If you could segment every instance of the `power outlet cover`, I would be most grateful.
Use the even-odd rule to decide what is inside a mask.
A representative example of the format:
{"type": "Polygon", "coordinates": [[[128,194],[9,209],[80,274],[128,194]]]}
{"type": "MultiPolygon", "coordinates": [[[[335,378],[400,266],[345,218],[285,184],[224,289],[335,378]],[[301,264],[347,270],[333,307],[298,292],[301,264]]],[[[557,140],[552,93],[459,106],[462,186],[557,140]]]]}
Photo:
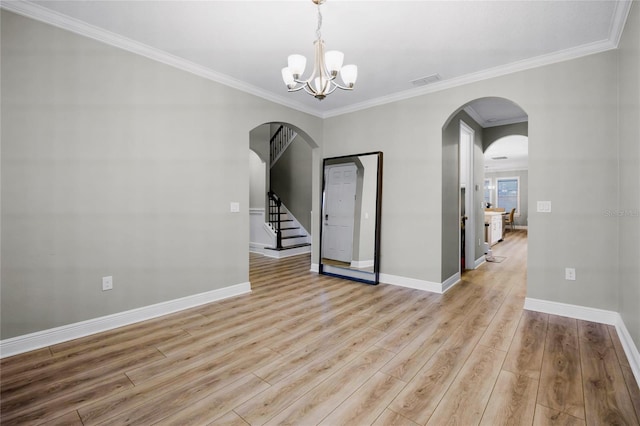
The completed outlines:
{"type": "Polygon", "coordinates": [[[575,281],[576,279],[576,273],[575,268],[565,268],[565,279],[568,280],[575,281]]]}
{"type": "Polygon", "coordinates": [[[105,291],[113,289],[113,280],[112,276],[107,276],[109,277],[103,277],[102,280],[102,290],[105,291]]]}

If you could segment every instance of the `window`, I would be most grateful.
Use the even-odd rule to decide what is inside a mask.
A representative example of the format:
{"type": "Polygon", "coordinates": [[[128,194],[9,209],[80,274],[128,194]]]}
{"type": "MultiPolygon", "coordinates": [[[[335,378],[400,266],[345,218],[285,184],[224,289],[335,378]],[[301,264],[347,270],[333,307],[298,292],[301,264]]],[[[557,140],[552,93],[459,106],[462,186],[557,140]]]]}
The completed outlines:
{"type": "Polygon", "coordinates": [[[510,212],[514,207],[516,210],[516,215],[519,215],[520,208],[519,203],[519,177],[514,177],[512,178],[496,178],[497,207],[504,208],[506,212],[510,212]]]}
{"type": "Polygon", "coordinates": [[[492,196],[492,191],[493,187],[491,184],[491,179],[487,178],[485,179],[484,180],[484,200],[485,206],[493,205],[492,196]]]}

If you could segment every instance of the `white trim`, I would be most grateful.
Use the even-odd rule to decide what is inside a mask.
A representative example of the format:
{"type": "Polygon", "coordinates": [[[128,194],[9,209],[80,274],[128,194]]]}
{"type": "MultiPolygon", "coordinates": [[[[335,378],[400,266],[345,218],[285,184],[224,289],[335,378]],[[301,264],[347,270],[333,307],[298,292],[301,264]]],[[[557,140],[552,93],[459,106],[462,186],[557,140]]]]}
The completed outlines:
{"type": "Polygon", "coordinates": [[[290,97],[281,96],[227,75],[217,72],[198,64],[145,44],[76,19],[26,0],[3,0],[0,4],[1,8],[51,25],[95,40],[173,67],[244,92],[290,108],[322,118],[322,112],[297,101],[290,97]]]}
{"type": "Polygon", "coordinates": [[[628,0],[624,1],[619,1],[615,3],[615,9],[611,27],[609,35],[609,39],[614,45],[617,49],[624,29],[624,26],[627,20],[632,4],[632,0],[628,0]]]}
{"type": "Polygon", "coordinates": [[[374,265],[374,260],[372,259],[370,260],[366,260],[360,261],[352,260],[349,267],[362,269],[363,268],[373,267],[374,265]]]}
{"type": "Polygon", "coordinates": [[[618,320],[619,316],[617,312],[588,307],[538,299],[530,298],[525,298],[524,309],[572,318],[600,323],[611,325],[615,325],[618,320]]]}
{"type": "Polygon", "coordinates": [[[487,128],[501,126],[520,123],[528,121],[528,116],[516,117],[494,121],[489,122],[483,119],[471,105],[467,105],[462,109],[482,127],[487,128]]]}
{"type": "Polygon", "coordinates": [[[617,333],[622,345],[628,361],[637,383],[640,383],[640,353],[623,321],[621,316],[619,316],[619,321],[615,325],[617,333]]]}
{"type": "Polygon", "coordinates": [[[288,248],[284,248],[280,250],[276,250],[271,247],[264,250],[262,254],[266,257],[280,259],[300,255],[305,254],[309,254],[311,251],[311,246],[301,246],[303,247],[288,248]]]}
{"type": "MultiPolygon", "coordinates": [[[[475,255],[476,223],[475,219],[476,215],[475,211],[475,193],[472,189],[476,186],[474,165],[475,159],[475,132],[473,128],[467,124],[464,120],[459,119],[459,164],[458,168],[460,188],[465,188],[465,200],[461,199],[459,188],[459,218],[462,214],[462,206],[463,200],[466,207],[465,216],[467,219],[465,223],[465,247],[461,247],[461,236],[462,230],[459,226],[458,241],[458,253],[463,251],[466,259],[472,259],[475,255]],[[468,146],[463,146],[463,134],[468,137],[468,146]],[[462,185],[461,176],[465,176],[465,183],[462,185]],[[461,160],[467,158],[466,164],[461,160]]],[[[459,272],[462,273],[461,268],[459,264],[459,272]]],[[[465,265],[465,269],[470,269],[465,265]]]]}
{"type": "Polygon", "coordinates": [[[633,373],[637,382],[640,383],[640,353],[626,327],[622,318],[618,312],[551,301],[529,298],[525,298],[524,309],[588,321],[606,324],[615,326],[616,330],[633,373]]]}
{"type": "Polygon", "coordinates": [[[315,263],[311,263],[310,272],[319,273],[319,264],[315,263]]]}
{"type": "Polygon", "coordinates": [[[443,292],[442,284],[428,281],[405,277],[387,274],[379,273],[379,281],[382,283],[390,284],[398,286],[410,288],[442,294],[443,292]]]}
{"type": "Polygon", "coordinates": [[[251,286],[249,282],[245,282],[227,287],[130,310],[37,332],[11,338],[0,341],[0,358],[11,356],[63,342],[147,320],[213,302],[251,292],[251,286]]]}
{"type": "Polygon", "coordinates": [[[0,8],[85,36],[157,61],[282,105],[325,119],[394,102],[400,101],[472,83],[590,55],[614,49],[618,46],[632,2],[628,1],[617,2],[608,39],[564,50],[495,67],[469,74],[354,104],[324,112],[300,103],[289,97],[281,96],[270,92],[162,51],[43,7],[26,0],[2,0],[0,4],[0,8]]]}
{"type": "Polygon", "coordinates": [[[265,248],[270,247],[272,247],[268,244],[266,244],[254,242],[250,242],[249,245],[249,252],[264,255],[265,248]]]}
{"type": "Polygon", "coordinates": [[[461,274],[458,272],[453,275],[446,280],[441,284],[441,289],[442,289],[441,293],[444,293],[448,291],[454,286],[461,282],[461,274]]]}
{"type": "Polygon", "coordinates": [[[484,255],[474,261],[476,262],[474,264],[474,269],[476,269],[480,266],[486,262],[486,258],[484,255]]]}
{"type": "Polygon", "coordinates": [[[328,111],[323,114],[321,118],[329,118],[378,106],[409,99],[453,88],[510,74],[574,59],[614,49],[618,46],[612,40],[602,40],[562,51],[523,60],[508,64],[487,69],[434,83],[381,97],[328,111]]]}

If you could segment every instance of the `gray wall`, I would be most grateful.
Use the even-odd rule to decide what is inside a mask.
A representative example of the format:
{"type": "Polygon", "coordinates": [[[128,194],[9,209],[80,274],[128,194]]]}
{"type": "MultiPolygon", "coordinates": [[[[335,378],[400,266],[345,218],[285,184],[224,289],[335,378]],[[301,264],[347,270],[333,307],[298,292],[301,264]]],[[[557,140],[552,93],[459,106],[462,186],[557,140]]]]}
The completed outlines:
{"type": "Polygon", "coordinates": [[[282,200],[285,205],[298,221],[306,230],[310,230],[311,223],[312,199],[312,184],[310,170],[312,166],[312,149],[301,135],[298,135],[289,146],[270,170],[270,187],[282,200]]]}
{"type": "MultiPolygon", "coordinates": [[[[321,140],[321,120],[119,49],[2,10],[1,35],[1,140],[1,224],[1,307],[2,339],[76,322],[247,282],[249,233],[249,131],[265,122],[292,122],[304,129],[316,142],[321,140]],[[101,291],[101,276],[113,275],[114,290],[101,291]],[[230,214],[229,202],[238,200],[242,212],[230,214]]],[[[319,155],[315,155],[314,182],[318,180],[319,155]]]]}
{"type": "Polygon", "coordinates": [[[442,215],[456,210],[458,205],[442,205],[442,191],[455,191],[455,180],[442,181],[443,168],[455,168],[455,164],[443,160],[442,128],[451,114],[470,101],[494,95],[512,100],[528,113],[530,150],[529,173],[529,200],[551,200],[552,214],[529,214],[528,297],[617,311],[619,307],[617,256],[618,236],[617,224],[602,215],[602,205],[617,205],[618,193],[617,153],[609,144],[617,139],[617,81],[617,51],[603,53],[516,73],[326,119],[324,127],[324,155],[331,156],[379,149],[385,153],[384,191],[382,217],[381,272],[434,282],[448,278],[440,263],[448,263],[455,254],[442,253],[443,242],[442,215]],[[576,267],[578,279],[571,282],[564,279],[564,267],[576,267]]]}
{"type": "MultiPolygon", "coordinates": [[[[460,206],[459,151],[460,119],[474,130],[473,180],[481,189],[484,175],[483,138],[483,128],[464,111],[458,111],[443,129],[442,136],[442,175],[443,187],[448,188],[442,192],[442,259],[441,282],[449,278],[460,271],[460,206]]],[[[474,261],[484,255],[484,220],[483,211],[480,207],[483,199],[483,192],[470,187],[473,192],[475,210],[474,215],[475,230],[476,234],[474,239],[475,253],[474,261]],[[477,242],[481,237],[481,244],[477,242]]],[[[473,264],[467,260],[467,265],[473,264]]]]}
{"type": "MultiPolygon", "coordinates": [[[[385,155],[382,216],[381,272],[440,283],[449,254],[443,252],[442,216],[449,208],[441,196],[454,182],[443,181],[443,157],[442,129],[451,114],[470,101],[487,96],[506,97],[519,105],[529,114],[529,200],[551,200],[552,214],[530,212],[527,290],[530,297],[621,312],[639,347],[638,216],[613,218],[604,211],[608,206],[618,209],[638,209],[638,4],[633,5],[621,49],[516,73],[321,120],[109,46],[2,11],[2,177],[2,290],[2,339],[248,281],[249,132],[262,123],[287,122],[305,130],[320,147],[312,152],[312,210],[319,211],[321,158],[380,150],[385,155]],[[100,291],[100,276],[114,275],[114,291],[100,291]],[[577,281],[564,281],[564,267],[576,267],[577,281]],[[229,214],[229,201],[241,202],[241,214],[229,214]]],[[[311,231],[316,233],[320,222],[315,218],[311,231]]]]}
{"type": "MultiPolygon", "coordinates": [[[[528,195],[529,193],[528,188],[529,184],[528,179],[528,170],[515,170],[513,171],[504,171],[489,173],[485,173],[485,178],[491,178],[494,186],[496,185],[496,178],[513,177],[518,177],[520,182],[520,216],[514,217],[515,225],[522,226],[527,226],[528,224],[529,206],[528,208],[529,199],[528,195]]],[[[494,206],[495,204],[495,191],[494,189],[494,206]]]]}
{"type": "Polygon", "coordinates": [[[266,188],[265,184],[266,164],[254,151],[249,151],[250,183],[250,193],[249,208],[259,208],[264,209],[266,201],[265,200],[266,188]]]}
{"type": "Polygon", "coordinates": [[[640,347],[640,144],[640,84],[639,80],[640,70],[640,3],[634,2],[631,9],[620,46],[618,67],[620,106],[620,136],[619,151],[620,161],[619,180],[620,192],[619,203],[613,210],[617,209],[615,217],[605,212],[606,220],[613,223],[618,222],[619,238],[618,252],[619,256],[620,284],[619,302],[621,315],[637,347],[640,347]]]}
{"type": "Polygon", "coordinates": [[[519,123],[505,125],[490,127],[483,129],[483,150],[484,151],[494,142],[504,137],[513,135],[517,135],[528,136],[528,122],[523,122],[519,123]]]}
{"type": "Polygon", "coordinates": [[[263,174],[262,178],[255,176],[255,182],[251,180],[250,207],[265,208],[268,204],[268,199],[267,194],[270,189],[270,169],[267,165],[270,160],[270,130],[271,124],[263,124],[251,130],[249,135],[250,139],[250,150],[257,155],[264,164],[263,166],[255,165],[255,171],[252,167],[251,173],[259,173],[257,169],[261,168],[263,174]],[[261,188],[259,182],[263,183],[261,188]],[[262,198],[259,201],[258,197],[262,198]]]}

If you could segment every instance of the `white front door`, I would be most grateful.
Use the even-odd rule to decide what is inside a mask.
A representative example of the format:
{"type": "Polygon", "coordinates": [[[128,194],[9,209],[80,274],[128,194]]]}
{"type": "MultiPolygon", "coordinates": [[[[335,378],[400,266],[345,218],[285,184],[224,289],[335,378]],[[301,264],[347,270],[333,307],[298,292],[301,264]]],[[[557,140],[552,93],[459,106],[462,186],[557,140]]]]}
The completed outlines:
{"type": "Polygon", "coordinates": [[[353,237],[357,172],[356,164],[352,164],[331,166],[326,169],[325,186],[324,213],[323,222],[324,226],[323,233],[323,257],[329,259],[345,262],[352,262],[353,237]]]}

